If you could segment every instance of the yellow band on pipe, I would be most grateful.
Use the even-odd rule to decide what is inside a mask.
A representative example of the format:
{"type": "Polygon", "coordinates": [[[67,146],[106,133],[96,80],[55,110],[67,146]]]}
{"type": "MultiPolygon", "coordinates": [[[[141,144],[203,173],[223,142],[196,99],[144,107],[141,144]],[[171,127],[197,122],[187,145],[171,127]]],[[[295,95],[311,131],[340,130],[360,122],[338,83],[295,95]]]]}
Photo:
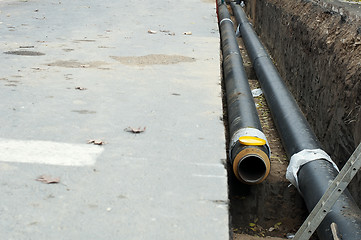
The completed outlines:
{"type": "Polygon", "coordinates": [[[239,138],[239,142],[244,145],[249,146],[262,146],[266,144],[266,140],[256,137],[248,136],[247,136],[243,136],[239,138]]]}

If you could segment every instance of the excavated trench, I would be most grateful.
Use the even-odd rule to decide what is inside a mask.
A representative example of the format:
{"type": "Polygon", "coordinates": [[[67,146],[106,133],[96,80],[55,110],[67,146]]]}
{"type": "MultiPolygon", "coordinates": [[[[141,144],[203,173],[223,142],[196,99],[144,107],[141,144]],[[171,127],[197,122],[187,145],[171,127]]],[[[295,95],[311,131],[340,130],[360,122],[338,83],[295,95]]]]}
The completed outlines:
{"type": "MultiPolygon", "coordinates": [[[[307,216],[307,211],[302,199],[295,188],[286,180],[285,176],[288,163],[287,158],[280,139],[271,117],[271,114],[263,95],[254,98],[258,114],[265,134],[272,150],[271,161],[271,170],[267,180],[257,185],[247,185],[240,182],[234,175],[232,171],[232,167],[228,164],[229,180],[229,186],[231,225],[231,230],[233,235],[233,239],[246,240],[252,236],[260,238],[265,237],[277,237],[284,238],[289,233],[295,233],[304,220],[307,216]]],[[[241,38],[237,38],[240,48],[251,90],[259,89],[260,86],[248,55],[241,38]]],[[[228,123],[227,114],[225,110],[224,122],[228,123]]],[[[227,109],[225,98],[224,101],[224,109],[227,109]]]]}
{"type": "MultiPolygon", "coordinates": [[[[272,57],[282,77],[295,97],[304,114],[327,152],[337,164],[341,168],[361,140],[361,23],[358,9],[343,3],[335,4],[328,2],[319,2],[290,0],[247,0],[245,9],[258,34],[272,57]]],[[[278,237],[284,239],[291,234],[296,232],[308,214],[302,198],[294,187],[289,184],[285,177],[288,160],[274,125],[265,98],[261,95],[255,98],[257,109],[265,135],[269,141],[272,152],[271,161],[271,173],[263,183],[251,186],[240,183],[234,176],[229,165],[230,224],[233,239],[251,240],[263,238],[269,236],[274,238],[278,237]]],[[[260,87],[257,78],[242,41],[238,39],[242,56],[251,88],[255,89],[260,87]]],[[[361,184],[361,177],[359,173],[349,187],[356,202],[361,205],[361,194],[358,190],[361,184]]],[[[224,122],[227,123],[227,115],[225,110],[224,122]]],[[[317,239],[316,233],[312,239],[317,239]]]]}
{"type": "MultiPolygon", "coordinates": [[[[256,31],[276,61],[279,72],[285,80],[311,126],[327,152],[338,166],[342,167],[361,140],[361,5],[338,2],[330,2],[325,0],[317,2],[306,0],[299,1],[277,0],[251,0],[247,5],[247,11],[253,16],[253,20],[256,31]]],[[[361,194],[360,190],[361,177],[359,173],[349,187],[351,193],[357,202],[361,204],[361,194]]]]}

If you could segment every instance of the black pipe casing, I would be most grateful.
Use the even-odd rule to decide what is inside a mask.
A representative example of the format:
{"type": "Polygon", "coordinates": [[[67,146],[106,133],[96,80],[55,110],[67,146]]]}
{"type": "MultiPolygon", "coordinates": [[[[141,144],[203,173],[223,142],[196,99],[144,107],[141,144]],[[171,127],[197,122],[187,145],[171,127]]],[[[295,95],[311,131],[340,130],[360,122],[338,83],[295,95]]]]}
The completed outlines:
{"type": "Polygon", "coordinates": [[[251,91],[241,55],[235,34],[233,22],[232,23],[226,4],[218,4],[218,13],[221,37],[221,41],[223,58],[223,68],[226,92],[228,115],[229,130],[231,139],[230,150],[230,160],[235,174],[239,180],[249,184],[255,184],[264,180],[269,173],[270,166],[269,159],[269,150],[266,145],[260,146],[245,146],[235,139],[239,130],[246,128],[258,129],[262,133],[262,129],[251,91]]]}
{"type": "MultiPolygon", "coordinates": [[[[342,235],[342,239],[347,240],[359,240],[361,235],[361,212],[347,189],[345,190],[317,229],[317,233],[321,240],[333,240],[332,234],[330,228],[331,223],[335,222],[337,224],[338,230],[342,235]]],[[[319,160],[315,161],[312,161],[302,166],[298,173],[298,181],[300,190],[304,196],[304,200],[309,211],[313,209],[327,189],[328,185],[335,179],[338,173],[330,162],[323,160],[319,160]]]]}
{"type": "Polygon", "coordinates": [[[288,90],[284,82],[280,76],[272,61],[264,48],[249,22],[244,12],[240,6],[233,3],[231,3],[232,8],[235,13],[235,16],[239,25],[239,29],[243,40],[247,48],[247,51],[262,87],[264,95],[271,110],[272,117],[279,132],[285,149],[288,156],[290,157],[294,154],[304,149],[317,149],[321,148],[320,144],[303,114],[291,93],[288,90]]]}
{"type": "Polygon", "coordinates": [[[230,132],[231,137],[238,129],[250,127],[262,130],[260,122],[248,81],[248,80],[239,48],[236,38],[233,24],[230,20],[230,15],[225,4],[219,5],[219,17],[221,24],[221,39],[223,59],[223,68],[225,79],[225,83],[228,112],[228,117],[230,132]],[[229,20],[223,20],[228,18],[229,20]]]}

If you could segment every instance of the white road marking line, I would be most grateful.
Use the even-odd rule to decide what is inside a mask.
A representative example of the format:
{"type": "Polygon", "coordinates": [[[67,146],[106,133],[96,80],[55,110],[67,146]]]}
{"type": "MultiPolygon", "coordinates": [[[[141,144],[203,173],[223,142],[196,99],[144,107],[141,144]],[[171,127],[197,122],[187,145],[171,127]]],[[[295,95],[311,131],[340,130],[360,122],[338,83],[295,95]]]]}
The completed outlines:
{"type": "Polygon", "coordinates": [[[74,144],[46,141],[22,140],[4,139],[0,138],[0,161],[7,162],[32,163],[41,164],[72,166],[83,166],[95,164],[97,157],[101,154],[104,149],[100,146],[89,145],[85,144],[74,144]]]}

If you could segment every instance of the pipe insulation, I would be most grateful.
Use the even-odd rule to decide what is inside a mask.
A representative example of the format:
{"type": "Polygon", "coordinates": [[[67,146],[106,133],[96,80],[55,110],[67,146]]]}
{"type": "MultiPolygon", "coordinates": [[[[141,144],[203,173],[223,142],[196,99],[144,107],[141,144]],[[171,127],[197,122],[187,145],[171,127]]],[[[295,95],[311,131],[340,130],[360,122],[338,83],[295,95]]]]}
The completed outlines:
{"type": "MultiPolygon", "coordinates": [[[[290,161],[287,171],[286,177],[296,186],[303,198],[309,211],[311,211],[325,192],[328,186],[338,173],[338,169],[326,152],[323,151],[319,142],[290,92],[283,81],[253,29],[241,7],[234,3],[230,3],[237,22],[239,24],[238,29],[242,37],[252,62],[266,99],[269,106],[277,129],[280,134],[283,144],[290,161]]],[[[361,239],[361,212],[356,204],[346,189],[316,231],[321,240],[334,240],[330,228],[331,223],[336,223],[340,233],[344,239],[351,240],[357,240],[361,239]]]]}
{"type": "Polygon", "coordinates": [[[230,137],[229,157],[235,176],[241,181],[247,184],[258,184],[265,180],[269,173],[270,169],[270,149],[266,138],[262,131],[261,125],[250,88],[235,34],[234,26],[229,14],[226,4],[219,2],[217,11],[218,15],[221,36],[221,40],[223,59],[223,68],[225,79],[225,83],[228,113],[228,118],[230,137]]]}

